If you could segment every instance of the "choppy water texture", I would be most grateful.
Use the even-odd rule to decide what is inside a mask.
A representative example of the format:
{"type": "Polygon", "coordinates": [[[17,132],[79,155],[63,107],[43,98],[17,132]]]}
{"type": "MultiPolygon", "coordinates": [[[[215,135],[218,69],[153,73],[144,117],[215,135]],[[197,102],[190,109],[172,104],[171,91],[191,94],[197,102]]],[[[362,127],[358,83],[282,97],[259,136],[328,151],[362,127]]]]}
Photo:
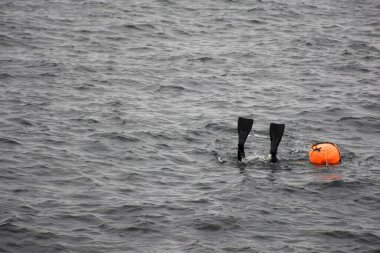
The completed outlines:
{"type": "Polygon", "coordinates": [[[380,2],[376,0],[341,0],[204,1],[162,0],[140,1],[106,0],[1,0],[0,8],[0,252],[380,252],[380,83],[380,2]],[[311,143],[326,140],[338,143],[344,156],[341,166],[317,167],[309,164],[307,154],[311,143]],[[242,163],[236,161],[237,134],[236,125],[238,116],[254,117],[255,123],[246,145],[247,160],[242,163]],[[285,135],[279,149],[280,163],[271,164],[269,159],[269,122],[286,123],[285,135]]]}

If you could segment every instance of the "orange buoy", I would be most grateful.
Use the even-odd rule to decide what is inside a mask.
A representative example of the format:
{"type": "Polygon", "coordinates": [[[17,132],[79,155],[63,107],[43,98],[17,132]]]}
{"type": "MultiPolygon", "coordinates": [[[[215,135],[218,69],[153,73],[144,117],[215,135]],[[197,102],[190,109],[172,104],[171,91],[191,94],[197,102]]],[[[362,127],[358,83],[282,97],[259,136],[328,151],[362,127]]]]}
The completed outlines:
{"type": "Polygon", "coordinates": [[[322,165],[337,164],[341,162],[341,156],[340,151],[336,144],[328,142],[325,142],[321,143],[313,144],[310,151],[309,152],[309,159],[311,163],[316,164],[322,165]]]}

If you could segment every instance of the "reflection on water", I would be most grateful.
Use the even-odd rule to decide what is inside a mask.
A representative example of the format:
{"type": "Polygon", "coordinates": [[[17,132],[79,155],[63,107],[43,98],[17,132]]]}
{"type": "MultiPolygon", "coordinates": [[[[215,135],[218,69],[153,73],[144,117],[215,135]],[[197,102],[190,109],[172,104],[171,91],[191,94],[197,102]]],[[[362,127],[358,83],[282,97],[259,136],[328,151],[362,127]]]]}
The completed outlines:
{"type": "Polygon", "coordinates": [[[342,180],[343,178],[342,174],[338,171],[338,165],[334,166],[315,166],[315,168],[313,168],[314,172],[314,179],[317,181],[325,181],[329,182],[332,181],[342,180]]]}

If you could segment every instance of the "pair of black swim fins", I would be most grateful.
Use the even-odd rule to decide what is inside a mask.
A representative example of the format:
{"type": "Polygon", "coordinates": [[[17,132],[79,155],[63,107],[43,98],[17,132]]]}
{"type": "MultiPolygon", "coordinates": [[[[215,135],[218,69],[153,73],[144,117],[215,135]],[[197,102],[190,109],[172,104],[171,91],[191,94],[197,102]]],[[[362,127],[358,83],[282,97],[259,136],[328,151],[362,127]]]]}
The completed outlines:
{"type": "MultiPolygon", "coordinates": [[[[238,119],[238,134],[239,138],[238,147],[238,160],[240,161],[245,158],[244,145],[248,136],[252,129],[253,121],[253,119],[248,119],[240,117],[238,119]]],[[[281,124],[271,123],[270,126],[270,132],[271,148],[270,146],[271,160],[273,162],[277,162],[277,150],[282,138],[284,132],[285,126],[285,124],[281,124]]]]}

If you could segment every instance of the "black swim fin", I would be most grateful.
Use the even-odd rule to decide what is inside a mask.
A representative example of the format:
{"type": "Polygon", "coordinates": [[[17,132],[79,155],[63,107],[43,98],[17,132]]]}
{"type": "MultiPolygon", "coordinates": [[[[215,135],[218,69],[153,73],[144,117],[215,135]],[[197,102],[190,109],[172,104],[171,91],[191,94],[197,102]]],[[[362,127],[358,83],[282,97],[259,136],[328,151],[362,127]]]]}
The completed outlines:
{"type": "Polygon", "coordinates": [[[272,158],[272,162],[277,162],[277,150],[282,138],[284,132],[285,126],[285,124],[281,124],[271,123],[270,126],[270,134],[271,146],[270,151],[272,158]]]}
{"type": "Polygon", "coordinates": [[[238,119],[238,134],[239,138],[238,147],[238,160],[241,161],[244,157],[245,159],[244,145],[248,136],[251,131],[253,123],[253,119],[248,119],[240,117],[238,119]]]}

